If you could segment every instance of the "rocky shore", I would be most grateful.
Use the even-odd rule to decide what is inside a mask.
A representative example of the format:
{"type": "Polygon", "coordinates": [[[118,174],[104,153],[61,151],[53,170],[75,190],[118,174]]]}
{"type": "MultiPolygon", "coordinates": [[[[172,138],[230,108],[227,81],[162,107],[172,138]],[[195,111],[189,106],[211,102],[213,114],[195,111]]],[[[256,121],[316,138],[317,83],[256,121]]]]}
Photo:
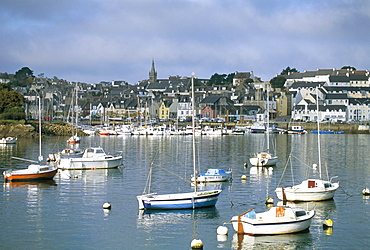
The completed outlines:
{"type": "MultiPolygon", "coordinates": [[[[0,138],[10,136],[21,138],[28,138],[37,137],[39,129],[38,128],[38,122],[31,122],[27,123],[11,124],[6,124],[0,125],[0,138]]],[[[57,123],[42,123],[42,134],[50,136],[65,136],[72,135],[72,125],[62,122],[57,123]]],[[[78,133],[79,136],[85,135],[79,128],[78,133]]]]}

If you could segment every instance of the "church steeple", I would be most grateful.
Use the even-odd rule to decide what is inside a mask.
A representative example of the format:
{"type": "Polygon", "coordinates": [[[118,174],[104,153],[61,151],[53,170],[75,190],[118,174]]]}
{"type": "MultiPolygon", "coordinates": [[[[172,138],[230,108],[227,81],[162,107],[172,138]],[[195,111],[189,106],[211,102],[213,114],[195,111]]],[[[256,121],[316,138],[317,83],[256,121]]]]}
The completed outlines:
{"type": "Polygon", "coordinates": [[[153,83],[156,82],[157,82],[157,72],[155,71],[154,60],[154,59],[152,60],[152,64],[151,71],[149,73],[149,81],[153,83]]]}

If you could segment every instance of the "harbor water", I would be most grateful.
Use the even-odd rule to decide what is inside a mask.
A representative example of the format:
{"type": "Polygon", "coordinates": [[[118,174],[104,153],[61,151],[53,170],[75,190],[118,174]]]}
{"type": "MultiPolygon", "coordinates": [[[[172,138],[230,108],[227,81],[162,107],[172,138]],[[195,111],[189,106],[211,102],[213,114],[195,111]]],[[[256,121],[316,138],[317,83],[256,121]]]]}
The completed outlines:
{"type": "MultiPolygon", "coordinates": [[[[189,192],[192,188],[188,181],[192,174],[192,138],[188,136],[101,136],[83,137],[79,147],[100,146],[108,153],[123,152],[123,168],[104,170],[74,170],[58,172],[53,181],[33,183],[5,183],[1,175],[0,202],[0,222],[2,226],[0,237],[0,249],[190,249],[191,241],[195,238],[203,240],[204,249],[366,249],[370,244],[370,197],[362,196],[361,191],[366,187],[370,187],[370,135],[338,134],[326,134],[321,136],[321,152],[323,169],[328,166],[329,176],[339,176],[333,180],[341,182],[333,200],[292,204],[296,206],[315,208],[316,214],[308,231],[296,234],[272,236],[238,236],[230,224],[230,218],[254,207],[258,213],[266,210],[265,199],[273,196],[276,205],[278,201],[274,192],[277,186],[292,185],[293,177],[296,185],[307,175],[305,165],[311,166],[318,163],[317,134],[295,135],[278,134],[270,136],[279,158],[278,164],[272,168],[258,168],[244,165],[253,153],[264,148],[265,134],[247,134],[243,136],[203,136],[197,138],[197,170],[203,173],[208,168],[220,168],[233,170],[233,181],[199,185],[200,189],[223,188],[216,207],[196,210],[164,211],[139,211],[136,197],[144,191],[151,162],[155,163],[153,170],[151,192],[164,193],[189,192]],[[217,228],[224,225],[229,229],[227,235],[217,235],[217,228]],[[323,229],[323,222],[328,218],[334,222],[333,228],[323,229]],[[111,210],[102,209],[105,202],[111,203],[111,210]],[[288,156],[292,155],[292,165],[286,165],[288,156]],[[176,173],[178,177],[167,171],[176,173]]],[[[0,145],[0,170],[26,168],[28,163],[10,158],[13,156],[36,160],[38,155],[38,139],[21,139],[14,145],[0,145]]],[[[43,157],[47,158],[48,154],[65,148],[67,137],[44,137],[42,144],[43,157]]],[[[319,170],[311,168],[312,174],[317,175],[319,170]]]]}

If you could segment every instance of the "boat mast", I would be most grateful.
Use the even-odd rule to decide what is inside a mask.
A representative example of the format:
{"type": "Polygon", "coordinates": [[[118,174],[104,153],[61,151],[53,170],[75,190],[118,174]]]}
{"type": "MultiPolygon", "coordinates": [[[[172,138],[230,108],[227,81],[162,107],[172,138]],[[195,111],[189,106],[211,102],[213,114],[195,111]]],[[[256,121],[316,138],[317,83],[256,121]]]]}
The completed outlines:
{"type": "Polygon", "coordinates": [[[318,138],[318,157],[319,171],[320,179],[322,178],[321,169],[321,152],[320,135],[320,121],[319,116],[320,112],[319,111],[318,94],[318,87],[316,87],[316,99],[317,115],[317,122],[318,138]]]}
{"type": "Polygon", "coordinates": [[[266,130],[267,134],[267,153],[271,153],[270,152],[269,146],[270,148],[269,141],[269,90],[267,86],[267,126],[266,130]]]}
{"type": "Polygon", "coordinates": [[[196,159],[195,138],[195,103],[194,84],[194,72],[192,72],[191,82],[192,94],[192,133],[192,137],[193,155],[193,169],[195,192],[197,192],[197,183],[196,164],[196,159]]]}
{"type": "Polygon", "coordinates": [[[75,108],[76,118],[75,116],[76,120],[76,124],[75,122],[76,130],[76,138],[77,136],[78,130],[77,126],[78,122],[78,85],[76,81],[76,93],[75,100],[76,98],[75,103],[75,108]]]}
{"type": "Polygon", "coordinates": [[[42,143],[41,139],[42,141],[41,137],[42,139],[41,132],[41,96],[39,96],[39,106],[38,104],[39,108],[38,106],[39,116],[39,153],[38,160],[40,165],[41,165],[41,161],[43,160],[41,149],[41,143],[42,143]]]}

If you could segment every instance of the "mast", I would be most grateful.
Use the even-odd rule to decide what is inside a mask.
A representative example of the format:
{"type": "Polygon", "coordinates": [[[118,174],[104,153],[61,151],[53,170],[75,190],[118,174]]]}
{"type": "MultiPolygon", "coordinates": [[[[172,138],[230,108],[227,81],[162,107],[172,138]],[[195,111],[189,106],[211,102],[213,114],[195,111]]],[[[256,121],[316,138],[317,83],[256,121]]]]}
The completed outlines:
{"type": "Polygon", "coordinates": [[[318,157],[319,171],[320,179],[322,178],[321,167],[321,152],[320,135],[320,121],[319,116],[320,112],[319,111],[318,94],[318,87],[316,87],[316,99],[317,115],[317,122],[318,138],[318,157]]]}
{"type": "Polygon", "coordinates": [[[267,87],[267,129],[266,127],[267,135],[267,153],[271,153],[270,152],[269,146],[270,148],[269,141],[269,90],[267,87]]]}
{"type": "Polygon", "coordinates": [[[76,135],[77,137],[78,128],[77,130],[78,118],[78,85],[76,81],[76,93],[75,100],[76,98],[75,103],[75,108],[76,118],[75,116],[76,122],[75,120],[76,124],[75,122],[76,130],[76,135]]]}
{"type": "Polygon", "coordinates": [[[38,111],[39,111],[39,153],[38,160],[40,165],[41,165],[41,161],[43,160],[41,149],[41,142],[42,144],[41,137],[42,137],[41,134],[41,96],[39,96],[38,111]]]}
{"type": "Polygon", "coordinates": [[[194,84],[194,72],[192,72],[191,82],[192,94],[192,133],[192,137],[193,155],[193,169],[195,192],[197,192],[197,184],[196,165],[196,158],[195,139],[195,103],[194,84]]]}

